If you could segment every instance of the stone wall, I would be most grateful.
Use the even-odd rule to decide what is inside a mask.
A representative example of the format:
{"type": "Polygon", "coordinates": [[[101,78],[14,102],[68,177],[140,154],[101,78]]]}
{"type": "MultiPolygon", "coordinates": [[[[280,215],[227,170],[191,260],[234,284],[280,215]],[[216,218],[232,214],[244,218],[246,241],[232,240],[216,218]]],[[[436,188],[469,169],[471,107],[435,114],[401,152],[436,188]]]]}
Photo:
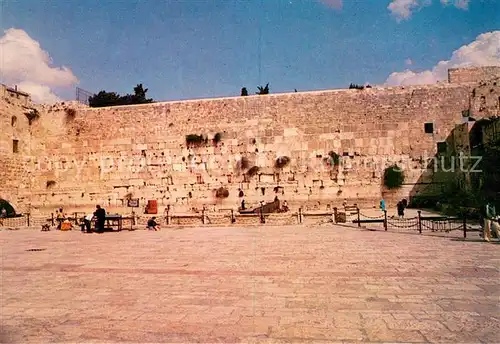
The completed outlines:
{"type": "Polygon", "coordinates": [[[479,83],[473,88],[472,93],[470,112],[470,115],[475,118],[482,118],[489,117],[500,116],[500,77],[496,77],[487,81],[483,81],[479,83]]]}
{"type": "MultiPolygon", "coordinates": [[[[160,214],[167,205],[174,213],[187,212],[193,208],[236,209],[241,201],[239,194],[243,192],[247,207],[256,206],[260,200],[272,201],[275,196],[287,201],[292,210],[302,206],[306,210],[326,210],[340,205],[345,201],[374,207],[382,196],[390,203],[407,196],[426,169],[425,158],[435,155],[438,142],[445,141],[475,100],[472,91],[477,85],[463,84],[438,84],[440,85],[326,91],[198,100],[105,108],[87,108],[74,103],[40,107],[40,118],[25,130],[19,146],[28,147],[22,173],[6,175],[15,182],[10,193],[22,211],[30,205],[33,212],[47,212],[63,205],[67,211],[87,211],[99,203],[111,211],[130,212],[126,207],[127,197],[139,198],[142,208],[148,200],[158,200],[160,214]],[[406,185],[394,192],[384,191],[381,181],[384,167],[394,161],[405,169],[406,185]],[[208,142],[198,147],[187,147],[185,137],[190,134],[202,134],[208,136],[208,142]],[[239,168],[242,157],[247,157],[250,167],[259,166],[259,173],[251,177],[245,175],[246,169],[239,168]],[[331,150],[342,157],[340,166],[330,167],[323,161],[331,150]],[[281,156],[290,157],[290,163],[282,168],[274,168],[275,160],[281,156]],[[221,199],[215,198],[215,190],[220,187],[229,189],[229,198],[221,199]],[[424,123],[432,123],[432,133],[424,133],[424,123]],[[216,144],[211,140],[218,132],[222,140],[216,144]],[[24,178],[27,170],[30,178],[24,178]]],[[[2,113],[3,124],[10,115],[2,113]]],[[[8,161],[18,161],[11,153],[8,161]]]]}
{"type": "Polygon", "coordinates": [[[500,66],[489,66],[487,67],[481,67],[459,68],[453,68],[448,70],[448,83],[477,83],[494,78],[500,78],[500,66]]]}
{"type": "Polygon", "coordinates": [[[30,128],[28,118],[25,113],[29,111],[30,99],[24,94],[4,85],[0,85],[0,126],[1,130],[0,139],[0,176],[2,181],[0,184],[0,199],[8,200],[16,209],[21,204],[28,204],[29,200],[23,200],[22,192],[29,189],[30,182],[29,178],[29,174],[25,167],[27,158],[30,156],[30,128]]]}

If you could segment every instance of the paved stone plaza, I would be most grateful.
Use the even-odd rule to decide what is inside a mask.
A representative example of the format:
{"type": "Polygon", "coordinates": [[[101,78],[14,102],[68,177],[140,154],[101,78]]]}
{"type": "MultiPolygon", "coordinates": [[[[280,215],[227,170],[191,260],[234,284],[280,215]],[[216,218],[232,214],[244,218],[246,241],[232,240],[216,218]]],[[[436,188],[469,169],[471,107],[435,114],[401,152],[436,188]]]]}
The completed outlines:
{"type": "Polygon", "coordinates": [[[37,230],[0,231],[2,255],[1,340],[6,343],[84,342],[89,343],[131,342],[142,343],[177,342],[232,343],[383,342],[500,343],[499,274],[500,246],[475,240],[375,231],[329,225],[317,226],[288,226],[278,227],[165,229],[159,232],[140,231],[97,234],[83,234],[79,232],[41,232],[37,230]]]}

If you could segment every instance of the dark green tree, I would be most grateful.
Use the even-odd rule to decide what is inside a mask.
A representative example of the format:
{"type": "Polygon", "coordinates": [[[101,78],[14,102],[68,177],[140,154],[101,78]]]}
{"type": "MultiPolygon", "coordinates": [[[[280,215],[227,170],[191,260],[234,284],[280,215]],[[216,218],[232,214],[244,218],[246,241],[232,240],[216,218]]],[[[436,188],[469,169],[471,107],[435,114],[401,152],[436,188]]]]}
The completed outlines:
{"type": "Polygon", "coordinates": [[[112,106],[121,105],[119,104],[120,98],[120,96],[114,92],[107,92],[103,90],[97,94],[93,96],[89,97],[89,106],[92,107],[99,107],[112,106]]]}
{"type": "Polygon", "coordinates": [[[241,96],[248,96],[248,92],[246,88],[247,87],[243,87],[241,90],[241,96]]]}
{"type": "Polygon", "coordinates": [[[146,98],[146,94],[148,90],[147,88],[145,89],[144,89],[142,84],[138,84],[134,89],[134,102],[135,104],[152,103],[153,101],[153,99],[149,98],[151,99],[146,98]]]}
{"type": "Polygon", "coordinates": [[[138,84],[134,89],[134,94],[129,94],[122,96],[114,92],[107,92],[103,90],[97,94],[89,98],[89,107],[102,107],[109,106],[128,105],[139,104],[152,103],[153,99],[146,98],[147,88],[145,90],[142,84],[138,84]]]}
{"type": "Polygon", "coordinates": [[[255,93],[259,95],[264,95],[269,94],[269,82],[265,87],[259,86],[257,87],[259,91],[257,92],[255,93]]]}

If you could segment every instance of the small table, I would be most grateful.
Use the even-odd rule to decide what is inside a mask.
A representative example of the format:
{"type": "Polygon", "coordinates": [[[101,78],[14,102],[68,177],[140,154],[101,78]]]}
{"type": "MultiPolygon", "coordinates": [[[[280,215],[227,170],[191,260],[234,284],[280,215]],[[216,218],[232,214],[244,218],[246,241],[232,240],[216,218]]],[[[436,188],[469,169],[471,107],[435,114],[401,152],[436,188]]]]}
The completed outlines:
{"type": "Polygon", "coordinates": [[[106,215],[105,222],[106,220],[106,227],[113,229],[113,227],[116,227],[118,231],[121,231],[122,229],[123,223],[123,219],[121,215],[106,215]]]}

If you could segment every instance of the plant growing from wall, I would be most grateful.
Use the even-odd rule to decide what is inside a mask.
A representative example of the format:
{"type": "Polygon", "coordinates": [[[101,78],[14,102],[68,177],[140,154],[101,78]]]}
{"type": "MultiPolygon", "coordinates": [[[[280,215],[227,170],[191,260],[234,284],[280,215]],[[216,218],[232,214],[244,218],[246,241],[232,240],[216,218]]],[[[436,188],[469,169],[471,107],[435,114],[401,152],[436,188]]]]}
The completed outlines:
{"type": "Polygon", "coordinates": [[[221,187],[217,189],[215,193],[216,198],[227,198],[229,195],[229,193],[228,189],[224,188],[225,187],[221,187]]]}
{"type": "Polygon", "coordinates": [[[250,165],[250,163],[247,157],[241,157],[240,160],[238,160],[236,164],[236,168],[241,171],[246,170],[250,165]]]}
{"type": "Polygon", "coordinates": [[[395,189],[401,187],[401,186],[404,182],[404,174],[400,167],[395,164],[385,169],[384,174],[384,185],[389,189],[395,189]]]}
{"type": "Polygon", "coordinates": [[[194,134],[188,134],[190,135],[186,135],[186,144],[191,147],[194,146],[199,146],[205,143],[205,145],[208,141],[208,138],[202,135],[194,134]]]}
{"type": "Polygon", "coordinates": [[[222,135],[220,133],[216,133],[214,136],[213,140],[212,140],[214,144],[215,145],[216,145],[221,141],[222,137],[222,135]]]}
{"type": "Polygon", "coordinates": [[[340,156],[336,153],[332,151],[331,150],[328,154],[328,156],[324,158],[324,160],[329,166],[334,167],[338,166],[340,163],[340,156]]]}
{"type": "Polygon", "coordinates": [[[278,168],[282,168],[289,164],[290,160],[290,158],[286,156],[281,156],[277,158],[275,162],[275,167],[278,168]]]}
{"type": "Polygon", "coordinates": [[[65,111],[66,115],[66,119],[69,120],[73,120],[76,116],[76,110],[72,108],[66,108],[65,111]]]}
{"type": "Polygon", "coordinates": [[[259,172],[260,168],[258,166],[254,166],[252,167],[248,170],[246,174],[250,177],[254,176],[255,175],[259,172]]]}
{"type": "Polygon", "coordinates": [[[25,114],[28,120],[29,125],[30,125],[40,117],[38,110],[33,108],[34,109],[31,109],[27,112],[25,114]]]}
{"type": "Polygon", "coordinates": [[[50,180],[46,182],[46,188],[48,189],[54,187],[56,184],[56,182],[52,180],[50,180]]]}

